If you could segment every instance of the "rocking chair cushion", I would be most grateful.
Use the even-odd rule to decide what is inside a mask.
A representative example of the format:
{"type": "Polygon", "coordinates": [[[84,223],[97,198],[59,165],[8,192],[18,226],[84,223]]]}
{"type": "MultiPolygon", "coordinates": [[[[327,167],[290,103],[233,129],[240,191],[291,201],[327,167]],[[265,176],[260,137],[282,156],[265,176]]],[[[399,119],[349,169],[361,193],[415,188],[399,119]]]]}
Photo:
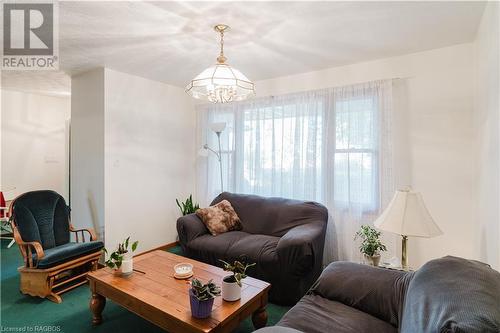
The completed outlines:
{"type": "Polygon", "coordinates": [[[69,222],[69,209],[63,197],[54,191],[41,190],[37,191],[28,192],[20,196],[14,201],[13,212],[19,233],[25,242],[39,242],[45,250],[65,244],[70,241],[69,222]]]}
{"type": "Polygon", "coordinates": [[[103,242],[99,241],[90,241],[92,242],[80,243],[76,243],[72,242],[62,245],[48,249],[44,251],[45,255],[42,259],[38,260],[35,259],[38,269],[46,269],[63,263],[75,258],[92,253],[100,251],[104,246],[103,242]]]}

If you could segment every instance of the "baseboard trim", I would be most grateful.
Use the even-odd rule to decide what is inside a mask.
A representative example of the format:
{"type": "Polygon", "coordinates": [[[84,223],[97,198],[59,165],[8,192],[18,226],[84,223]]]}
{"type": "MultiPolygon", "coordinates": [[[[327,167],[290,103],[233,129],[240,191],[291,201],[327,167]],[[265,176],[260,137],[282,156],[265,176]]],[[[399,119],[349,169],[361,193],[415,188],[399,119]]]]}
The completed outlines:
{"type": "Polygon", "coordinates": [[[161,250],[165,251],[169,249],[179,245],[179,242],[177,241],[174,242],[165,244],[155,248],[142,252],[134,256],[140,256],[154,251],[161,250]]]}

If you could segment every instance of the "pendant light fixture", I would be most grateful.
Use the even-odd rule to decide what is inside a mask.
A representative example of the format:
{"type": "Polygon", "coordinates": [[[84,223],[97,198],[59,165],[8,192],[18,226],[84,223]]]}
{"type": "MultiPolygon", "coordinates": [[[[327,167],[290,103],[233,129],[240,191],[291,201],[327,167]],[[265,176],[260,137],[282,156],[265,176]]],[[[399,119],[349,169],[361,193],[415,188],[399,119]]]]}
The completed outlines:
{"type": "Polygon", "coordinates": [[[239,71],[226,63],[227,58],[224,55],[224,33],[228,31],[230,27],[223,24],[214,26],[214,30],[220,34],[220,52],[216,64],[206,69],[192,80],[186,87],[186,92],[197,99],[207,100],[214,103],[225,103],[233,101],[241,101],[255,94],[254,85],[248,78],[239,71]]]}

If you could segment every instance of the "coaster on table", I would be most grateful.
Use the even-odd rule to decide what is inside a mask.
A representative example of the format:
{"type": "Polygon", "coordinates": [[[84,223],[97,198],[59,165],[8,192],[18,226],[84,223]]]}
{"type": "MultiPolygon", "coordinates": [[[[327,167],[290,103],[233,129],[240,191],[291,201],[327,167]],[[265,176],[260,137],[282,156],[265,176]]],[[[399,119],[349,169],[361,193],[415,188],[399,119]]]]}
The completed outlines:
{"type": "Polygon", "coordinates": [[[174,266],[174,277],[178,279],[185,279],[189,278],[194,275],[193,274],[193,265],[189,263],[181,263],[174,266]]]}
{"type": "Polygon", "coordinates": [[[184,275],[179,275],[176,273],[174,273],[174,278],[179,279],[187,279],[193,276],[193,273],[192,272],[184,275]]]}

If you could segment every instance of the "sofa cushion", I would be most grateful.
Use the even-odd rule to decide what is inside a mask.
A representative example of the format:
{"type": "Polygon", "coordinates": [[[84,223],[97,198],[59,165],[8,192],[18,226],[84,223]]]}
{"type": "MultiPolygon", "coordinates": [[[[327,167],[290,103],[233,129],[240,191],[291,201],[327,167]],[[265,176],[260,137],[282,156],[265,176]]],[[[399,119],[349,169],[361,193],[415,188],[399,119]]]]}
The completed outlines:
{"type": "Polygon", "coordinates": [[[243,256],[247,262],[254,263],[258,264],[248,270],[248,275],[258,279],[264,280],[272,284],[276,283],[281,277],[281,271],[276,249],[278,242],[280,238],[266,235],[257,235],[249,234],[245,237],[240,239],[232,244],[229,248],[226,254],[226,260],[232,261],[240,258],[243,256]]]}
{"type": "Polygon", "coordinates": [[[431,261],[422,266],[415,274],[409,285],[406,297],[401,326],[401,332],[405,333],[420,332],[500,332],[500,273],[492,269],[485,263],[448,256],[443,258],[431,261]]]}
{"type": "Polygon", "coordinates": [[[68,261],[75,258],[88,254],[100,251],[104,246],[103,242],[99,241],[93,241],[89,242],[81,243],[76,243],[72,242],[45,250],[45,256],[39,260],[35,260],[38,268],[43,269],[49,268],[68,261]]]}
{"type": "Polygon", "coordinates": [[[405,272],[396,270],[392,270],[349,262],[344,262],[340,261],[331,263],[325,268],[316,282],[311,288],[311,292],[331,300],[337,301],[372,315],[391,324],[397,328],[400,323],[400,319],[404,303],[405,294],[409,284],[413,276],[413,272],[405,272]]]}
{"type": "Polygon", "coordinates": [[[200,209],[196,210],[196,214],[203,222],[212,235],[215,236],[229,231],[238,230],[242,229],[241,223],[239,218],[228,200],[222,200],[222,201],[210,207],[200,209]]]}
{"type": "Polygon", "coordinates": [[[291,328],[308,333],[318,333],[333,332],[338,333],[351,332],[361,333],[365,332],[370,333],[396,333],[397,329],[388,323],[361,311],[338,302],[329,300],[318,295],[306,295],[289,311],[284,316],[277,325],[291,328]]]}
{"type": "Polygon", "coordinates": [[[243,238],[248,236],[250,234],[240,231],[233,231],[214,236],[206,234],[196,238],[189,243],[189,250],[193,258],[213,265],[220,265],[219,259],[227,258],[226,254],[228,250],[234,243],[243,238]]]}
{"type": "Polygon", "coordinates": [[[235,259],[243,255],[247,257],[249,261],[256,262],[260,265],[264,265],[267,263],[272,263],[276,269],[277,260],[278,261],[276,249],[280,238],[266,235],[262,235],[246,234],[248,235],[233,243],[227,250],[226,257],[235,259]]]}

